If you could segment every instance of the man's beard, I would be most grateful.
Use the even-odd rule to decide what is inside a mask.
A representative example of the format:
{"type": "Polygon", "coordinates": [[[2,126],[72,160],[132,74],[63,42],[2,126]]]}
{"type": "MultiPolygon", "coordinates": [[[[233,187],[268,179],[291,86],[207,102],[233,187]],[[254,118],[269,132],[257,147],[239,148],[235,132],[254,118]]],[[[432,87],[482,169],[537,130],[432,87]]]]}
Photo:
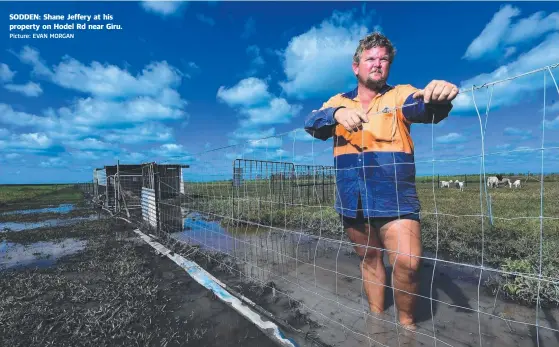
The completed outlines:
{"type": "Polygon", "coordinates": [[[379,80],[376,80],[372,79],[369,75],[364,81],[358,74],[357,77],[359,81],[359,82],[366,86],[370,90],[378,92],[386,85],[387,77],[379,80]]]}

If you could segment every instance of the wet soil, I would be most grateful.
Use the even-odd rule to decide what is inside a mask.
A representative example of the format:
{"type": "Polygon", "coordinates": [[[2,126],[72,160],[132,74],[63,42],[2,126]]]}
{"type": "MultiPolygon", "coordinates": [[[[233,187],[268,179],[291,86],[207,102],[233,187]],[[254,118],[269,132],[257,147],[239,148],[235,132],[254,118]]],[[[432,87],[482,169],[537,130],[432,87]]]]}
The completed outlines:
{"type": "MultiPolygon", "coordinates": [[[[60,227],[46,227],[14,232],[0,232],[0,299],[0,345],[5,346],[208,346],[276,346],[273,342],[252,324],[195,281],[182,269],[167,258],[157,255],[151,247],[136,237],[130,225],[118,219],[103,218],[60,227]],[[64,254],[53,254],[52,248],[44,248],[42,252],[31,251],[35,259],[25,256],[23,261],[12,261],[24,247],[35,247],[39,243],[59,244],[58,249],[65,248],[69,239],[82,245],[64,254]]],[[[27,214],[28,222],[40,222],[45,216],[40,214],[27,214]]],[[[89,215],[89,208],[82,211],[89,215]]]]}

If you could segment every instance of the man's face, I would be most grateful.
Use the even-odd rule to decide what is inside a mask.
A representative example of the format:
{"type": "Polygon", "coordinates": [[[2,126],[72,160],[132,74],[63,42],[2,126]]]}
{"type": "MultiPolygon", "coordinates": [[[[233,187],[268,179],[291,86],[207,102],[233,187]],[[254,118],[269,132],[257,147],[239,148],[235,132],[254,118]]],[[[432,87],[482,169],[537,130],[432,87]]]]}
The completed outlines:
{"type": "Polygon", "coordinates": [[[377,91],[381,89],[385,85],[388,78],[390,66],[388,50],[384,47],[375,47],[363,51],[359,64],[353,63],[353,70],[359,81],[370,89],[377,91]]]}

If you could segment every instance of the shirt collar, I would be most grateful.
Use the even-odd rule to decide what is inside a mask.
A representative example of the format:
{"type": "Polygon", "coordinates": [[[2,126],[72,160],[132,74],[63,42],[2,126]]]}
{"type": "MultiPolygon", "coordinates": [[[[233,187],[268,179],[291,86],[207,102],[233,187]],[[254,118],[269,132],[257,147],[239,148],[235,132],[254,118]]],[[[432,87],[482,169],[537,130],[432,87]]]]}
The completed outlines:
{"type": "MultiPolygon", "coordinates": [[[[354,89],[348,92],[342,94],[343,97],[357,101],[358,93],[358,89],[356,86],[354,89]]],[[[387,84],[385,84],[381,89],[379,93],[379,95],[383,95],[384,94],[395,87],[392,86],[387,84]]]]}

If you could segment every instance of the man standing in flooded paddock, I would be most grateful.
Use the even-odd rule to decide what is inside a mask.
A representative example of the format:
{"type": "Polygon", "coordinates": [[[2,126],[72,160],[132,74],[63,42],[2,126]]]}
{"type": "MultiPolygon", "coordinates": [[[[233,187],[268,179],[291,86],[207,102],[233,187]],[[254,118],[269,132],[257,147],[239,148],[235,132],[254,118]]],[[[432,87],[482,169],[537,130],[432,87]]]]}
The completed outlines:
{"type": "Polygon", "coordinates": [[[334,95],[318,110],[312,111],[305,122],[305,130],[315,138],[326,140],[333,136],[334,148],[334,163],[336,170],[336,194],[335,209],[341,216],[344,229],[362,260],[361,267],[365,292],[372,312],[378,314],[385,310],[386,272],[383,261],[383,251],[387,250],[390,263],[393,267],[393,284],[399,323],[406,329],[416,330],[414,312],[418,287],[418,270],[422,253],[420,219],[420,205],[415,186],[414,146],[410,133],[410,126],[414,123],[437,123],[447,117],[452,107],[451,101],[458,95],[458,87],[446,81],[434,80],[423,89],[418,89],[410,85],[390,85],[386,84],[395,54],[395,49],[389,39],[380,33],[373,33],[360,40],[353,58],[352,68],[357,80],[357,87],[351,91],[334,95]]]}

